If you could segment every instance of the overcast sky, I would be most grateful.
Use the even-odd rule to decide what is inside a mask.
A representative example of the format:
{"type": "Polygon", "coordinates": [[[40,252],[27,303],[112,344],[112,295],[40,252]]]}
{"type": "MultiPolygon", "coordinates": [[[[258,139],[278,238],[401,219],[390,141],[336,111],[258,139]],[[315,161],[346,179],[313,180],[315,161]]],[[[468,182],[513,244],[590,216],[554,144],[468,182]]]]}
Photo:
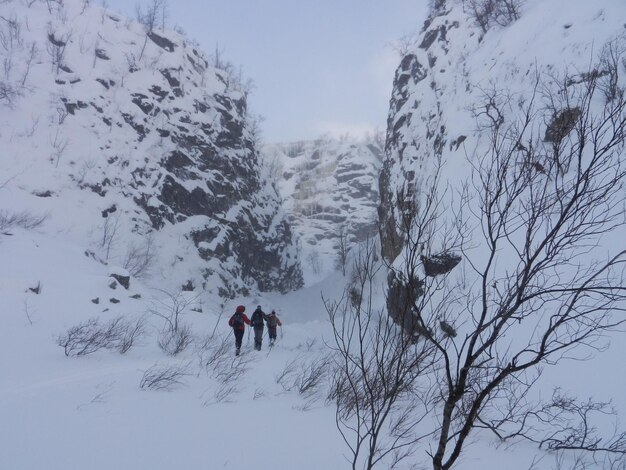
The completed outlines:
{"type": "MultiPolygon", "coordinates": [[[[424,22],[428,0],[169,0],[170,24],[180,26],[190,38],[196,39],[207,53],[214,51],[217,43],[224,54],[225,59],[242,68],[245,76],[252,79],[255,86],[249,101],[252,112],[264,116],[263,137],[268,142],[316,138],[325,133],[340,135],[347,132],[357,135],[376,128],[384,129],[394,72],[399,59],[390,44],[404,35],[418,31],[424,22]]],[[[128,0],[107,0],[110,9],[134,16],[135,2],[128,0]]],[[[141,0],[140,4],[145,5],[149,0],[141,0]]]]}

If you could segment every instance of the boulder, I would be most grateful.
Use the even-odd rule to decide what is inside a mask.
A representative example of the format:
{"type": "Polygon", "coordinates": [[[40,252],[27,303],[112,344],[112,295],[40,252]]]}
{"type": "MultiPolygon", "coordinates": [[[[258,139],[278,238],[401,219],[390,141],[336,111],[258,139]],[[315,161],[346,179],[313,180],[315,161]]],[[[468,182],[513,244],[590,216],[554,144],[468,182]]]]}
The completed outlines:
{"type": "Polygon", "coordinates": [[[446,274],[459,264],[462,258],[460,256],[453,253],[442,253],[430,256],[420,256],[426,276],[433,277],[440,275],[446,274]]]}

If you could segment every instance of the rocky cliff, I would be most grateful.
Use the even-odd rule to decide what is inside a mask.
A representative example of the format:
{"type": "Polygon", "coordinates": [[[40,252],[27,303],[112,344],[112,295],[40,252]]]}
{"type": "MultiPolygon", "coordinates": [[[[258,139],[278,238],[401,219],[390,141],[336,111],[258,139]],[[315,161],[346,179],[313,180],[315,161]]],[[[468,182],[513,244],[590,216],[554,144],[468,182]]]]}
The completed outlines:
{"type": "Polygon", "coordinates": [[[373,139],[367,142],[321,138],[314,141],[306,141],[283,144],[265,145],[263,152],[270,167],[274,168],[274,179],[281,195],[291,225],[301,241],[303,263],[314,275],[338,269],[333,265],[323,266],[324,261],[337,260],[338,252],[343,248],[349,250],[356,244],[376,234],[377,230],[376,209],[379,199],[377,182],[382,159],[382,145],[373,139]]]}
{"type": "MultiPolygon", "coordinates": [[[[388,282],[394,297],[415,299],[422,295],[422,285],[428,274],[428,264],[443,257],[451,260],[450,269],[462,260],[457,254],[444,252],[447,243],[457,236],[457,247],[463,242],[464,254],[471,253],[482,263],[479,243],[472,245],[468,240],[479,240],[486,224],[479,207],[482,179],[477,167],[488,168],[490,159],[511,146],[512,171],[521,168],[550,177],[545,165],[557,166],[561,176],[568,170],[557,161],[561,143],[577,124],[580,111],[576,104],[587,92],[589,119],[600,119],[606,104],[615,99],[624,70],[625,35],[623,21],[626,5],[620,1],[572,2],[561,0],[534,0],[509,2],[440,0],[434,3],[422,30],[401,60],[395,74],[387,124],[385,158],[379,182],[381,202],[379,208],[382,255],[404,273],[391,273],[388,282]],[[408,243],[407,220],[419,223],[428,210],[430,219],[421,226],[430,227],[418,236],[414,227],[413,239],[408,243]],[[460,202],[465,196],[467,204],[461,223],[460,202]],[[433,199],[435,185],[439,192],[433,199]]],[[[404,321],[398,307],[388,303],[390,314],[404,321]]],[[[509,260],[502,257],[498,268],[503,268],[509,260]]],[[[577,126],[582,130],[587,124],[581,121],[577,126]]]]}
{"type": "Polygon", "coordinates": [[[382,253],[391,262],[401,253],[405,239],[399,226],[402,216],[397,199],[412,200],[423,195],[439,168],[443,167],[446,179],[452,178],[457,189],[469,175],[468,156],[484,154],[488,148],[488,131],[483,125],[485,119],[494,121],[507,120],[532,99],[542,100],[543,128],[536,131],[544,134],[556,103],[548,103],[548,89],[557,90],[560,81],[582,83],[598,62],[606,60],[607,50],[623,48],[624,25],[620,18],[624,10],[623,2],[608,0],[597,2],[576,3],[576,9],[567,0],[490,2],[482,1],[438,0],[432,4],[429,16],[412,46],[408,47],[395,73],[387,123],[385,155],[380,181],[380,206],[382,253]],[[508,106],[512,111],[506,116],[494,115],[496,108],[503,109],[508,106]]]}
{"type": "Polygon", "coordinates": [[[247,91],[231,71],[220,69],[220,62],[203,54],[193,42],[178,33],[141,24],[78,0],[59,2],[24,2],[15,0],[2,3],[0,56],[9,65],[1,84],[1,147],[0,170],[19,207],[50,211],[50,225],[90,247],[102,260],[123,265],[129,247],[136,247],[149,240],[155,257],[154,270],[173,287],[198,288],[202,286],[226,298],[250,292],[297,289],[303,282],[292,234],[275,189],[267,183],[252,132],[246,104],[247,91]]]}

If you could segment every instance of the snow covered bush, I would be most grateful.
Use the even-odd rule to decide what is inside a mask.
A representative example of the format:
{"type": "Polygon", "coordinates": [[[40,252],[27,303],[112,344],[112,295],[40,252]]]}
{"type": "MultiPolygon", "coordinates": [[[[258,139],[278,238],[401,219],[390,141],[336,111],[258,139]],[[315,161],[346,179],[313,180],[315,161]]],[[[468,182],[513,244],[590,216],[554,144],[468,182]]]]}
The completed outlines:
{"type": "Polygon", "coordinates": [[[187,365],[175,364],[164,366],[157,364],[145,371],[140,382],[140,388],[143,390],[159,390],[170,391],[178,386],[183,385],[184,383],[183,379],[189,375],[189,369],[187,365]]]}
{"type": "Polygon", "coordinates": [[[144,325],[143,318],[133,322],[124,319],[120,316],[102,324],[98,318],[92,318],[78,325],[72,327],[62,334],[57,339],[57,344],[64,348],[65,356],[81,356],[91,354],[102,349],[111,349],[116,350],[122,354],[130,350],[137,341],[144,333],[144,325]]]}
{"type": "Polygon", "coordinates": [[[174,356],[184,351],[193,341],[193,336],[191,328],[189,325],[183,323],[179,323],[176,329],[166,326],[161,332],[158,340],[158,344],[161,349],[162,350],[169,355],[174,356]]]}
{"type": "Polygon", "coordinates": [[[5,232],[13,228],[17,227],[29,230],[35,229],[41,226],[47,219],[49,215],[41,215],[37,216],[27,211],[17,212],[13,212],[6,210],[0,210],[0,232],[5,232]]]}
{"type": "Polygon", "coordinates": [[[470,15],[485,33],[494,24],[502,26],[507,26],[520,18],[522,4],[522,0],[467,0],[466,5],[469,11],[470,15]]]}

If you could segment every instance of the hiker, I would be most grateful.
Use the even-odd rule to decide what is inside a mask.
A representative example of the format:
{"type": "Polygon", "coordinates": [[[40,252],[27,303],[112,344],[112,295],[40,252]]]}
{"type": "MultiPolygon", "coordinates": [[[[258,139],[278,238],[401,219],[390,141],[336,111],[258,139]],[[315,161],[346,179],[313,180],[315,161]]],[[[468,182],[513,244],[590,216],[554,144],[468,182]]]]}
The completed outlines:
{"type": "Polygon", "coordinates": [[[254,329],[254,335],[255,349],[260,351],[261,350],[263,334],[264,324],[264,319],[266,315],[262,310],[261,305],[258,305],[251,318],[251,324],[254,329]]]}
{"type": "Polygon", "coordinates": [[[240,353],[241,346],[246,324],[250,325],[251,323],[249,318],[244,314],[245,307],[240,305],[236,309],[235,313],[231,317],[228,322],[229,326],[233,328],[233,332],[235,336],[236,353],[237,357],[240,353]]]}
{"type": "Polygon", "coordinates": [[[282,322],[280,320],[277,316],[275,310],[272,310],[270,314],[263,316],[267,324],[270,341],[270,347],[274,345],[277,337],[277,326],[282,326],[282,322]]]}

